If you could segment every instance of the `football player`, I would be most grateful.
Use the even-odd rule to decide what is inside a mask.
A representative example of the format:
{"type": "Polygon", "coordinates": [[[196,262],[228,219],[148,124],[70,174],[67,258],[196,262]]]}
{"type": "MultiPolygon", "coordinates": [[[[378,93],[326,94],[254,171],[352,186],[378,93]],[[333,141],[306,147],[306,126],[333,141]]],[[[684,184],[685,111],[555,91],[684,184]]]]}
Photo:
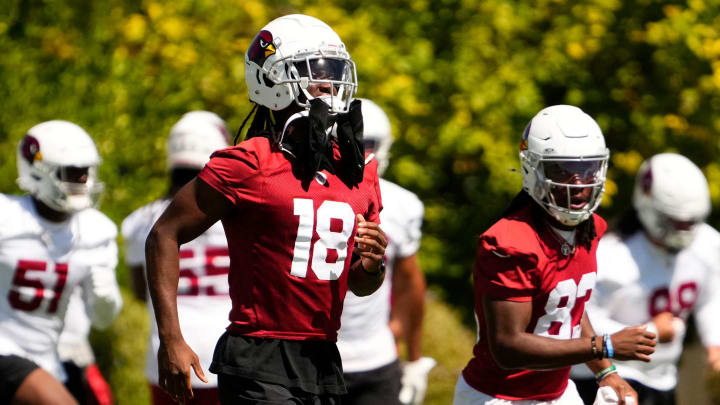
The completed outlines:
{"type": "Polygon", "coordinates": [[[220,219],[227,238],[230,258],[229,289],[232,304],[227,331],[218,341],[209,371],[217,374],[220,403],[269,403],[336,404],[345,392],[340,357],[335,343],[344,298],[348,288],[361,297],[378,289],[384,278],[383,256],[387,242],[378,224],[381,204],[376,161],[363,156],[361,103],[353,98],[357,82],[353,62],[338,35],[323,21],[304,15],[287,15],[272,21],[257,34],[246,54],[246,79],[250,100],[256,104],[256,112],[244,142],[214,153],[201,173],[179,191],[153,227],[146,242],[147,277],[160,337],[158,356],[160,386],[179,401],[192,394],[191,367],[201,380],[206,380],[196,355],[185,341],[178,322],[176,300],[178,285],[178,245],[191,241],[220,219]]]}
{"type": "Polygon", "coordinates": [[[72,404],[77,403],[63,385],[66,375],[58,355],[58,339],[72,293],[79,287],[91,321],[96,326],[106,328],[120,310],[122,302],[115,278],[115,269],[117,262],[116,228],[110,219],[92,207],[103,187],[96,176],[100,159],[95,144],[85,130],[75,124],[65,121],[47,121],[32,127],[22,139],[17,150],[18,184],[29,194],[21,196],[0,195],[0,291],[0,382],[0,403],[47,404],[72,404]]]}
{"type": "Polygon", "coordinates": [[[542,110],[527,125],[522,138],[520,152],[523,188],[500,219],[479,237],[477,259],[474,271],[475,309],[478,325],[478,339],[473,352],[474,356],[463,371],[456,386],[454,404],[583,404],[575,387],[568,378],[571,364],[584,363],[595,373],[600,385],[612,387],[622,404],[636,400],[636,393],[616,372],[609,359],[649,361],[655,342],[655,335],[639,326],[624,329],[612,335],[596,336],[583,310],[596,281],[596,252],[598,241],[606,229],[606,222],[594,212],[602,198],[609,154],[600,128],[592,118],[577,107],[557,104],[542,110]]]}
{"type": "MultiPolygon", "coordinates": [[[[710,366],[720,372],[720,327],[717,316],[720,311],[720,234],[704,222],[710,211],[710,195],[707,182],[701,170],[686,157],[672,153],[663,153],[652,157],[642,164],[637,174],[633,199],[633,207],[620,222],[618,232],[606,235],[600,242],[597,254],[598,262],[598,278],[595,292],[588,304],[587,313],[596,331],[611,333],[633,324],[646,324],[648,330],[657,333],[659,343],[650,363],[631,361],[617,362],[617,369],[638,392],[640,404],[675,404],[675,389],[677,382],[677,363],[681,355],[686,321],[690,314],[694,315],[701,340],[708,350],[710,366]]],[[[593,403],[588,392],[597,389],[592,379],[582,378],[581,370],[572,370],[581,394],[587,403],[593,403]]]]}
{"type": "MultiPolygon", "coordinates": [[[[177,304],[180,327],[187,342],[197,352],[201,368],[209,369],[215,344],[227,325],[227,315],[230,309],[227,278],[229,263],[227,243],[222,226],[218,221],[199,237],[179,247],[179,279],[177,304]]],[[[188,182],[195,178],[215,150],[226,148],[229,140],[225,122],[216,114],[206,111],[193,111],[185,114],[171,129],[167,142],[167,166],[170,172],[170,186],[166,197],[139,208],[129,215],[122,223],[122,233],[126,243],[125,261],[130,271],[134,294],[140,300],[147,301],[145,270],[145,240],[152,226],[169,204],[172,197],[188,182]]],[[[148,344],[145,374],[150,384],[152,402],[156,405],[174,404],[174,400],[159,387],[157,357],[159,338],[155,320],[151,315],[151,332],[148,344]]],[[[191,383],[195,395],[190,404],[215,405],[219,403],[216,377],[208,374],[206,384],[193,375],[191,383]]],[[[147,306],[152,316],[152,305],[147,306]]]]}
{"type": "MultiPolygon", "coordinates": [[[[341,355],[348,393],[343,399],[343,404],[411,404],[418,405],[422,403],[427,385],[427,375],[436,362],[432,358],[421,357],[421,340],[425,279],[417,262],[416,253],[419,248],[424,207],[415,194],[393,183],[380,178],[380,186],[384,208],[380,215],[382,225],[389,241],[385,254],[388,280],[374,293],[367,297],[358,297],[351,292],[346,295],[338,338],[338,347],[341,355]],[[407,346],[408,361],[400,367],[395,341],[394,328],[407,346]],[[390,327],[391,294],[393,298],[393,318],[394,329],[390,327]]],[[[363,136],[366,153],[374,153],[379,165],[377,174],[382,175],[388,164],[392,137],[390,121],[384,111],[371,100],[362,99],[362,111],[364,126],[363,136]]]]}

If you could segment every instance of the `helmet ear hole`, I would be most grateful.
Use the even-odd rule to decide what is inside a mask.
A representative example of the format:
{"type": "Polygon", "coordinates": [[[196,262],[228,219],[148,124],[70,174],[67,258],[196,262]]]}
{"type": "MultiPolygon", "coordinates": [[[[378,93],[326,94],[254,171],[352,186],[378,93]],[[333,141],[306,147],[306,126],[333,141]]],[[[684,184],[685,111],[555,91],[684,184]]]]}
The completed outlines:
{"type": "Polygon", "coordinates": [[[271,88],[275,85],[273,82],[268,79],[266,74],[264,73],[261,75],[263,82],[266,87],[271,88]]]}

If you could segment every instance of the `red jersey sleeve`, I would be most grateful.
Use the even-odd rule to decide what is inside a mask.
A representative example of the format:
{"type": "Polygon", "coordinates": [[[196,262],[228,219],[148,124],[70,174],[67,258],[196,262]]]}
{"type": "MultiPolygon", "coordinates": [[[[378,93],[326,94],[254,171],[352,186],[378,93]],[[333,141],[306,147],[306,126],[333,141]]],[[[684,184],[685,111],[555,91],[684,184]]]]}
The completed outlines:
{"type": "Polygon", "coordinates": [[[496,299],[515,301],[531,301],[540,285],[540,280],[538,268],[538,255],[517,247],[505,244],[501,235],[497,234],[498,229],[503,227],[493,227],[479,238],[478,253],[474,272],[476,289],[480,292],[496,299]]]}
{"type": "Polygon", "coordinates": [[[251,180],[259,174],[259,159],[256,150],[244,142],[239,145],[231,148],[219,150],[212,154],[210,160],[198,175],[199,178],[221,193],[233,203],[237,205],[242,200],[245,193],[251,191],[252,185],[251,180]]]}

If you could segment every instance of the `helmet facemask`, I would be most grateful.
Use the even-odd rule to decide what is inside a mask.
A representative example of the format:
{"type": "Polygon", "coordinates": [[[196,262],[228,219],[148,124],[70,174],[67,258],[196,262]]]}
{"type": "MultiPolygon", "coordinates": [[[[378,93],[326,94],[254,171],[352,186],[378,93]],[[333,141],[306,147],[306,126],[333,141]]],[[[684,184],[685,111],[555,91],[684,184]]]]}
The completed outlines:
{"type": "Polygon", "coordinates": [[[527,175],[535,178],[533,188],[528,192],[550,215],[563,225],[575,226],[588,219],[598,207],[602,199],[607,169],[608,156],[568,157],[559,156],[543,157],[528,151],[524,151],[520,154],[524,169],[535,173],[527,175]]]}
{"type": "Polygon", "coordinates": [[[322,52],[310,54],[293,56],[277,61],[284,63],[287,70],[287,79],[279,81],[278,84],[290,84],[296,104],[306,109],[310,108],[309,100],[320,99],[328,105],[331,113],[347,113],[357,87],[357,80],[354,62],[348,58],[330,56],[322,52]]]}
{"type": "Polygon", "coordinates": [[[649,207],[638,213],[643,224],[646,230],[654,240],[659,242],[670,251],[679,251],[689,246],[694,240],[698,225],[702,221],[701,219],[695,220],[683,221],[671,218],[653,207],[649,207]]]}
{"type": "Polygon", "coordinates": [[[31,177],[37,183],[32,194],[49,207],[59,212],[72,213],[97,205],[100,196],[104,188],[104,184],[98,181],[97,166],[82,167],[68,166],[60,166],[45,162],[35,162],[33,173],[31,177]]]}

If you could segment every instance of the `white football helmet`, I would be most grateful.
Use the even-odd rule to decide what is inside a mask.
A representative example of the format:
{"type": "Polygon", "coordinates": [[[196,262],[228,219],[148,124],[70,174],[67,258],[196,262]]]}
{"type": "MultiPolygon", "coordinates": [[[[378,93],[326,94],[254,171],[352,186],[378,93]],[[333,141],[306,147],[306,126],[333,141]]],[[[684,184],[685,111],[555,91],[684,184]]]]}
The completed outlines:
{"type": "Polygon", "coordinates": [[[355,65],[340,38],[328,25],[316,18],[299,14],[278,17],[263,27],[252,42],[245,55],[245,78],[249,93],[250,100],[273,110],[282,110],[294,102],[309,110],[309,101],[315,98],[310,93],[311,86],[318,86],[328,89],[327,94],[319,97],[330,106],[330,112],[347,112],[357,88],[357,80],[355,65]]]}
{"type": "Polygon", "coordinates": [[[171,129],[167,142],[167,163],[168,169],[181,168],[202,169],[209,160],[210,156],[214,151],[228,147],[229,143],[229,135],[225,121],[214,113],[207,111],[192,111],[184,114],[181,118],[171,129]]]}
{"type": "Polygon", "coordinates": [[[392,130],[389,118],[381,108],[371,100],[362,98],[361,107],[364,128],[363,131],[363,138],[366,152],[373,151],[378,162],[378,173],[381,177],[389,163],[390,153],[390,149],[393,142],[392,130]]]}
{"type": "Polygon", "coordinates": [[[688,246],[693,240],[698,224],[704,221],[709,214],[711,208],[710,195],[707,180],[699,168],[691,161],[682,155],[671,153],[663,153],[654,156],[644,162],[637,173],[633,198],[633,203],[640,221],[650,236],[667,247],[676,250],[680,250],[688,246]]]}
{"type": "Polygon", "coordinates": [[[100,157],[93,141],[86,131],[76,124],[67,121],[56,120],[40,123],[31,128],[20,142],[17,150],[18,186],[54,210],[69,213],[76,212],[94,205],[103,189],[103,184],[98,181],[97,168],[100,162],[100,157]],[[85,182],[78,182],[77,170],[87,176],[85,182]]]}
{"type": "Polygon", "coordinates": [[[532,198],[560,223],[570,226],[575,226],[588,219],[600,204],[604,190],[609,153],[600,128],[592,118],[577,107],[566,105],[555,105],[542,110],[529,122],[524,131],[520,151],[520,159],[522,168],[523,186],[532,198]],[[584,192],[586,196],[577,196],[584,192]]]}

